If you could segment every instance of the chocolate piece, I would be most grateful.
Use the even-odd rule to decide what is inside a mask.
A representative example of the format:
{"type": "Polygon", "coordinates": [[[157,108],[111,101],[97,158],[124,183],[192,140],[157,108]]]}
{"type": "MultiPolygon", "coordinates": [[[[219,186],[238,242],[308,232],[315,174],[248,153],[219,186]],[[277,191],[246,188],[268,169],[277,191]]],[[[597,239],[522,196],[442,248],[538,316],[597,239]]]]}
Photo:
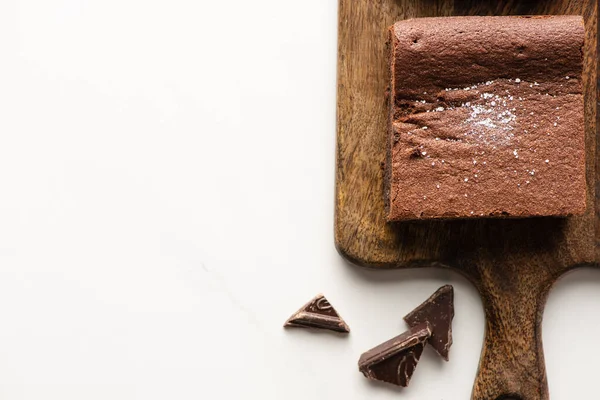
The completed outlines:
{"type": "Polygon", "coordinates": [[[294,314],[285,322],[284,327],[297,327],[323,329],[344,333],[349,333],[350,329],[348,326],[329,302],[321,293],[313,299],[294,314]]]}
{"type": "Polygon", "coordinates": [[[545,16],[467,17],[423,18],[400,21],[390,28],[390,57],[391,83],[388,148],[385,184],[386,218],[391,221],[444,218],[563,216],[584,213],[586,206],[585,144],[582,76],[584,33],[583,19],[579,16],[545,16]]]}
{"type": "Polygon", "coordinates": [[[431,337],[427,340],[437,353],[447,361],[449,360],[449,350],[452,344],[452,320],[454,316],[454,294],[452,285],[445,285],[439,289],[423,303],[410,313],[403,318],[409,326],[413,327],[428,322],[431,330],[431,337]]]}
{"type": "Polygon", "coordinates": [[[408,331],[379,345],[372,349],[362,354],[358,362],[359,370],[369,379],[381,381],[404,387],[408,386],[410,380],[415,370],[424,348],[427,340],[431,333],[428,323],[424,323],[417,326],[413,327],[408,331]]]}

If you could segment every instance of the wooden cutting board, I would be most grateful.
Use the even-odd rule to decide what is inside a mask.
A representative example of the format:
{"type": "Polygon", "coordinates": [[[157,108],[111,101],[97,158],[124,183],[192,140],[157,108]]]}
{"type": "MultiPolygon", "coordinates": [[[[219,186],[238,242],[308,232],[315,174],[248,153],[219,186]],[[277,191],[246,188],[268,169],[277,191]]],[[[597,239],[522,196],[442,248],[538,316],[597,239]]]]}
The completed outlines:
{"type": "Polygon", "coordinates": [[[438,267],[454,269],[468,278],[477,288],[481,296],[486,317],[485,340],[472,396],[476,400],[540,400],[549,399],[542,344],[541,325],[545,302],[550,288],[565,272],[583,266],[598,267],[600,230],[596,183],[600,181],[600,169],[596,161],[597,141],[597,19],[598,3],[594,0],[339,0],[337,139],[335,241],[338,250],[349,261],[365,267],[381,269],[387,268],[438,267]],[[583,14],[586,24],[584,73],[587,161],[588,207],[585,215],[566,219],[554,218],[420,222],[387,224],[384,216],[382,163],[385,157],[387,122],[385,93],[388,82],[385,45],[387,28],[396,21],[409,18],[460,15],[524,15],[529,14],[583,14]]]}

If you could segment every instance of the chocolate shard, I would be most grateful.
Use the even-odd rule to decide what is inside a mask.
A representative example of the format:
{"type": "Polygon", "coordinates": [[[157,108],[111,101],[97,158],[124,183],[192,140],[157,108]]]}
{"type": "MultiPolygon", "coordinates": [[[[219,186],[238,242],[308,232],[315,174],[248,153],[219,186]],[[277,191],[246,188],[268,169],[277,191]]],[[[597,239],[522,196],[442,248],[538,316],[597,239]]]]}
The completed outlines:
{"type": "Polygon", "coordinates": [[[417,365],[427,341],[431,334],[431,330],[428,323],[424,323],[413,327],[408,331],[383,343],[368,351],[362,354],[358,363],[360,371],[369,379],[381,381],[400,386],[407,387],[417,365]]]}
{"type": "Polygon", "coordinates": [[[348,326],[329,302],[322,294],[319,294],[295,313],[285,322],[284,327],[297,327],[323,329],[343,333],[349,333],[350,329],[348,326]]]}
{"type": "Polygon", "coordinates": [[[403,318],[409,326],[416,326],[425,322],[429,323],[432,333],[429,339],[429,343],[436,352],[447,361],[449,360],[449,350],[452,344],[452,320],[454,316],[454,293],[452,285],[445,285],[439,289],[423,303],[403,318]]]}

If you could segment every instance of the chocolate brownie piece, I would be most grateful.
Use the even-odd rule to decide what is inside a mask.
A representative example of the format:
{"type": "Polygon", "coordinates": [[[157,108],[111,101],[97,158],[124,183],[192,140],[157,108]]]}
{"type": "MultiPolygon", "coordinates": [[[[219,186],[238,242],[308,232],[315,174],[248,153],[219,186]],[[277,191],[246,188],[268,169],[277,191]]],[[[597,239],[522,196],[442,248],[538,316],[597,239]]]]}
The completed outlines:
{"type": "Polygon", "coordinates": [[[390,68],[391,74],[389,136],[385,183],[386,213],[388,221],[443,218],[561,216],[584,213],[586,204],[585,155],[582,82],[584,31],[583,19],[578,16],[538,16],[534,17],[458,17],[413,19],[399,22],[390,28],[390,68]]]}

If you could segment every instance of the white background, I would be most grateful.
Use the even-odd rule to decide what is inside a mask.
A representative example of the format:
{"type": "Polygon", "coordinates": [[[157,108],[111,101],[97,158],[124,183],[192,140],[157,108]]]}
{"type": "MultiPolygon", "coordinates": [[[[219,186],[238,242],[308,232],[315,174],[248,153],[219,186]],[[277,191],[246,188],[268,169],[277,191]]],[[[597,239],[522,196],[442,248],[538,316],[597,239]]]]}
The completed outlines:
{"type": "MultiPolygon", "coordinates": [[[[333,247],[333,226],[337,0],[159,0],[3,0],[0,9],[0,399],[78,399],[254,399],[259,400],[354,399],[469,399],[483,337],[483,314],[479,298],[470,283],[453,273],[434,270],[367,272],[344,262],[333,247]],[[426,350],[408,390],[369,383],[356,369],[360,353],[406,329],[400,318],[446,282],[456,286],[456,314],[450,364],[426,350]],[[281,328],[287,317],[318,292],[324,292],[353,330],[349,338],[281,328]]],[[[596,398],[600,292],[600,272],[579,271],[562,280],[550,296],[543,325],[548,375],[553,400],[596,398]]]]}

